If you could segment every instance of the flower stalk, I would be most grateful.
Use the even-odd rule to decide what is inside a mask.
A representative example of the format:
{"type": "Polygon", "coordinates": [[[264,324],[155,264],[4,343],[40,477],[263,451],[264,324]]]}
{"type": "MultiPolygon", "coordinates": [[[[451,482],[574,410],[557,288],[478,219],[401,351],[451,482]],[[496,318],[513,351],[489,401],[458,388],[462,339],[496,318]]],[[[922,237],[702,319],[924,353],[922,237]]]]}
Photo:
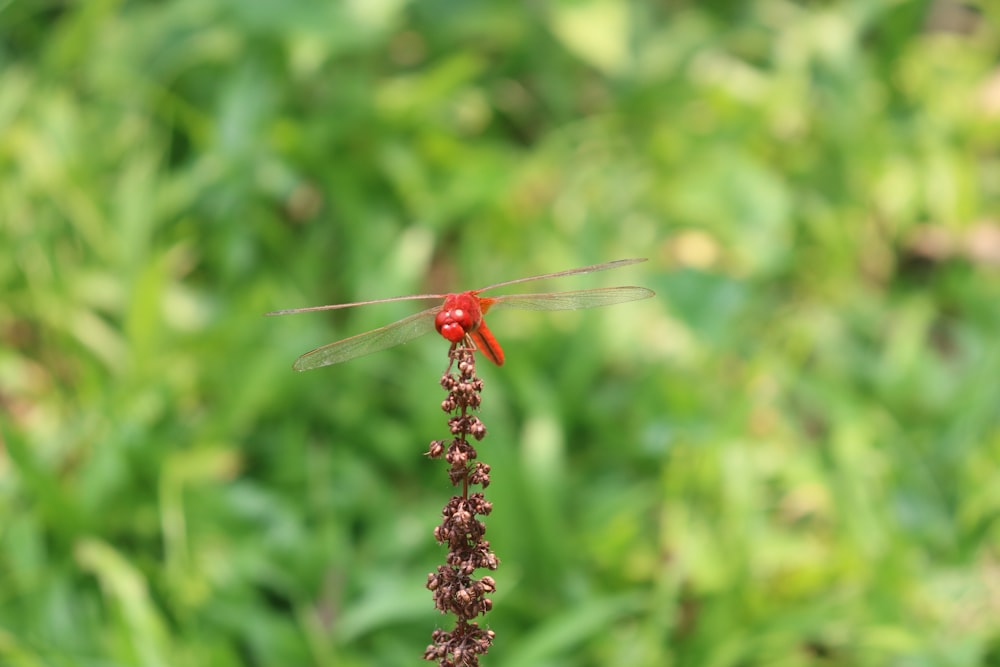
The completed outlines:
{"type": "Polygon", "coordinates": [[[486,435],[485,425],[471,412],[480,408],[483,383],[476,375],[474,349],[471,344],[453,344],[449,352],[450,362],[441,379],[441,385],[449,394],[440,407],[450,415],[448,424],[452,439],[448,442],[441,440],[431,442],[427,456],[436,459],[443,458],[450,465],[449,478],[453,486],[461,488],[461,495],[454,495],[442,509],[443,521],[434,530],[435,540],[449,547],[445,563],[428,575],[427,588],[432,591],[435,605],[443,614],[450,613],[457,617],[452,631],[437,629],[432,633],[432,644],[424,651],[424,659],[438,662],[439,667],[479,667],[479,656],[488,652],[495,632],[480,627],[474,619],[492,609],[492,601],[487,595],[495,592],[495,580],[488,575],[477,579],[472,575],[479,569],[497,570],[499,562],[484,537],[486,525],[476,517],[489,515],[493,507],[482,492],[470,492],[470,487],[486,488],[490,482],[490,466],[476,460],[477,452],[470,440],[481,441],[486,435]]]}

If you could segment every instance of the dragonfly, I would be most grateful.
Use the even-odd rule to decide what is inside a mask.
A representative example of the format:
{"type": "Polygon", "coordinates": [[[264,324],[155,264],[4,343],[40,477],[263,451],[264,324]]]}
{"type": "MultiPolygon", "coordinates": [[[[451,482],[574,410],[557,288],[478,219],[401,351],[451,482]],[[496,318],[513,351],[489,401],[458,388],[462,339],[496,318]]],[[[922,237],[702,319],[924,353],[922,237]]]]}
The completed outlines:
{"type": "Polygon", "coordinates": [[[512,309],[539,311],[572,310],[607,306],[649,298],[656,294],[645,287],[625,286],[558,292],[480,296],[483,292],[527,282],[585,274],[614,269],[646,261],[643,257],[616,260],[593,265],[501,282],[477,289],[454,294],[426,294],[394,297],[349,303],[287,309],[265,313],[271,316],[333,310],[401,301],[422,300],[437,300],[441,303],[382,327],[324,345],[302,355],[292,364],[295,371],[305,371],[340,363],[408,342],[434,330],[453,344],[470,343],[495,365],[502,366],[505,359],[503,350],[486,324],[484,316],[489,310],[512,309]]]}

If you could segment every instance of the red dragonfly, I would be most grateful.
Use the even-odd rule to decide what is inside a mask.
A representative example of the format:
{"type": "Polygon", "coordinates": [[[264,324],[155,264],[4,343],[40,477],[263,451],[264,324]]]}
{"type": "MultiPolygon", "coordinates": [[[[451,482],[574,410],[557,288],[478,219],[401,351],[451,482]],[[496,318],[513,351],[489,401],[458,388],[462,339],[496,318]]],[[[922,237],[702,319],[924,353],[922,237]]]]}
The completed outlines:
{"type": "Polygon", "coordinates": [[[322,346],[300,356],[292,367],[297,371],[305,371],[346,361],[410,341],[435,329],[447,340],[454,344],[470,339],[484,356],[499,367],[504,361],[503,350],[486,325],[483,316],[487,311],[505,308],[541,311],[570,310],[612,305],[652,297],[656,293],[643,287],[627,286],[560,292],[506,295],[494,297],[482,297],[480,293],[502,287],[531,281],[604,271],[645,261],[645,259],[622,259],[594,265],[502,282],[478,289],[455,294],[427,294],[386,298],[367,301],[272,311],[269,316],[337,309],[400,301],[427,299],[443,300],[442,304],[434,306],[385,326],[322,346]]]}

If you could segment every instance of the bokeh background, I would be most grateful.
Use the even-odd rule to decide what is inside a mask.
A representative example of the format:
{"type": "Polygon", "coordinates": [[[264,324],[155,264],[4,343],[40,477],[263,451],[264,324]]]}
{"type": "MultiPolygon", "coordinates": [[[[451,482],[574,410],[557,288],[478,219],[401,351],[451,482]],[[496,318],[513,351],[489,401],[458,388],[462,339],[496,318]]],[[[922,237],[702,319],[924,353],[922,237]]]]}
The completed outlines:
{"type": "Polygon", "coordinates": [[[484,364],[483,459],[494,467],[487,535],[502,563],[489,624],[498,640],[483,664],[498,666],[1000,666],[1000,8],[996,3],[917,0],[630,2],[613,0],[487,1],[12,0],[0,7],[0,664],[22,666],[416,665],[440,617],[423,583],[445,554],[430,535],[450,491],[443,464],[423,457],[429,440],[447,436],[438,383],[447,345],[434,336],[338,366],[296,375],[291,362],[308,349],[415,312],[406,302],[335,313],[263,318],[272,309],[458,289],[623,257],[649,257],[646,264],[532,287],[555,290],[638,283],[658,291],[655,300],[568,314],[497,312],[490,324],[509,355],[502,370],[484,364]]]}

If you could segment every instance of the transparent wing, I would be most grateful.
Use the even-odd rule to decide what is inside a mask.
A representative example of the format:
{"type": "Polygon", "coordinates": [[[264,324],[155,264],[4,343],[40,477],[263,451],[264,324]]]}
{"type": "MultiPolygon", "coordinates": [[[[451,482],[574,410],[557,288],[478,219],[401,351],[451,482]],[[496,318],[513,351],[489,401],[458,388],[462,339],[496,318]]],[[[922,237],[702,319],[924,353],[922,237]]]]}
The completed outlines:
{"type": "Polygon", "coordinates": [[[614,287],[551,293],[507,295],[492,298],[488,297],[480,297],[485,310],[512,309],[543,311],[572,310],[606,306],[649,298],[656,294],[647,288],[632,286],[614,287]]]}
{"type": "Polygon", "coordinates": [[[402,301],[421,300],[426,300],[430,299],[441,300],[448,296],[444,294],[425,294],[423,295],[418,295],[384,298],[358,302],[286,309],[268,312],[264,316],[277,316],[291,314],[331,310],[376,304],[402,301]]]}
{"type": "Polygon", "coordinates": [[[476,293],[494,289],[500,287],[526,282],[560,277],[574,275],[584,274],[607,270],[647,261],[645,258],[632,258],[630,259],[621,259],[588,266],[551,273],[543,274],[525,278],[516,279],[494,284],[474,291],[476,293]]]}
{"type": "Polygon", "coordinates": [[[434,330],[433,321],[441,306],[435,306],[380,328],[322,346],[304,354],[297,359],[293,366],[295,371],[304,371],[339,363],[405,343],[434,330]]]}

